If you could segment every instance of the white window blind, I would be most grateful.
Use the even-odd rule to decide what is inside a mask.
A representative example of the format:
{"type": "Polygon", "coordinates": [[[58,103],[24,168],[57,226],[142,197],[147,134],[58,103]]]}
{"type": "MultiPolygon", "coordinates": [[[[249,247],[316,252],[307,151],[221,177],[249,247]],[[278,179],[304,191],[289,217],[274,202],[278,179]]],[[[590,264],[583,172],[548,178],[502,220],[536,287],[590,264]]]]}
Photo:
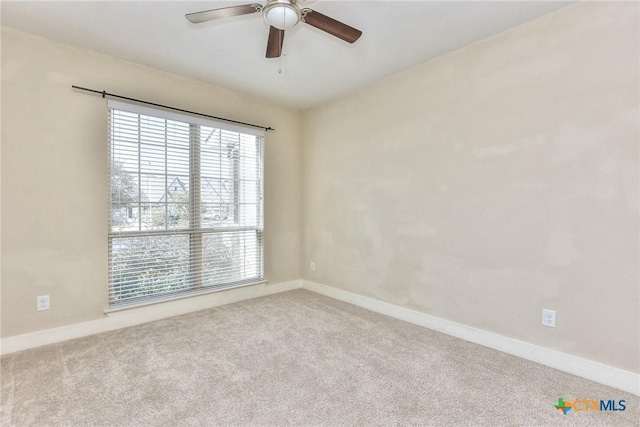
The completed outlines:
{"type": "Polygon", "coordinates": [[[110,101],[109,106],[110,225],[108,238],[109,246],[109,305],[113,307],[242,285],[263,280],[263,256],[262,245],[263,223],[263,158],[264,132],[195,117],[118,102],[110,101]]]}

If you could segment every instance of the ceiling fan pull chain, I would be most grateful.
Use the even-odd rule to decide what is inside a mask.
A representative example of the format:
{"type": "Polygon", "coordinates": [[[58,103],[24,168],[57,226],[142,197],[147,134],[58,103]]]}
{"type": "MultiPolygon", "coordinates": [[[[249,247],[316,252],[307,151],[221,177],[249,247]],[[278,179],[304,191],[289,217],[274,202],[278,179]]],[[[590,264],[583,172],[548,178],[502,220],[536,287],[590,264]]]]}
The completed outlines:
{"type": "MultiPolygon", "coordinates": [[[[283,73],[282,66],[282,58],[284,55],[282,52],[281,53],[278,57],[278,74],[282,74],[283,73]]],[[[281,31],[280,36],[283,40],[284,36],[284,32],[282,32],[281,31]]],[[[281,47],[282,45],[282,40],[281,42],[281,47]]]]}

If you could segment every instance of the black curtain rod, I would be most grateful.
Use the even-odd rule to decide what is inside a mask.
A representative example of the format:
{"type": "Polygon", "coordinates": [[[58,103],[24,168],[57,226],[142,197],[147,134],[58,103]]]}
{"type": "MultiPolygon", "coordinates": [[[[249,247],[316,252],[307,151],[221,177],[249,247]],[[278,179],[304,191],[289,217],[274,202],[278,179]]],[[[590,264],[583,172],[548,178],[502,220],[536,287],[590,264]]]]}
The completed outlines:
{"type": "Polygon", "coordinates": [[[163,108],[185,113],[196,115],[242,125],[250,126],[256,128],[264,129],[266,131],[273,131],[273,128],[239,121],[218,117],[206,114],[182,109],[164,105],[146,101],[110,93],[104,91],[100,91],[72,85],[72,88],[102,95],[103,99],[107,96],[114,98],[117,98],[144,104],[163,108]]]}

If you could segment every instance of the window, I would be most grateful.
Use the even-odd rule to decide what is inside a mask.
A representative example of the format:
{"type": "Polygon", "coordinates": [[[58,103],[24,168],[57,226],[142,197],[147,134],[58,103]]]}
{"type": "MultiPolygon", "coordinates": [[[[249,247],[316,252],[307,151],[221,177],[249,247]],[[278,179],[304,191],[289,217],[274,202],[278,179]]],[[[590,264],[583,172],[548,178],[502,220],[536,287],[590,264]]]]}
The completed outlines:
{"type": "Polygon", "coordinates": [[[113,307],[255,283],[263,280],[262,236],[263,232],[263,155],[264,135],[261,131],[119,102],[109,101],[110,224],[108,237],[109,249],[109,305],[113,307]]]}

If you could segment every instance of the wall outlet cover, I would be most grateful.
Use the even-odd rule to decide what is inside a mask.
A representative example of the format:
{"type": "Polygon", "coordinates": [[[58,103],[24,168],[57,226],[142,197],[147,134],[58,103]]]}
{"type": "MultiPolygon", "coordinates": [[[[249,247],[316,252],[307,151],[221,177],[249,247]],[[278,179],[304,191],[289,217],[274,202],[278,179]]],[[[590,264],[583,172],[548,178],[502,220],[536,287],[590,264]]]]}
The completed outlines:
{"type": "Polygon", "coordinates": [[[552,310],[544,309],[543,308],[542,315],[542,325],[549,327],[556,327],[556,312],[552,310]]]}
{"type": "Polygon", "coordinates": [[[36,307],[37,311],[42,311],[51,309],[50,308],[50,298],[49,294],[44,296],[37,296],[37,303],[36,307]]]}

